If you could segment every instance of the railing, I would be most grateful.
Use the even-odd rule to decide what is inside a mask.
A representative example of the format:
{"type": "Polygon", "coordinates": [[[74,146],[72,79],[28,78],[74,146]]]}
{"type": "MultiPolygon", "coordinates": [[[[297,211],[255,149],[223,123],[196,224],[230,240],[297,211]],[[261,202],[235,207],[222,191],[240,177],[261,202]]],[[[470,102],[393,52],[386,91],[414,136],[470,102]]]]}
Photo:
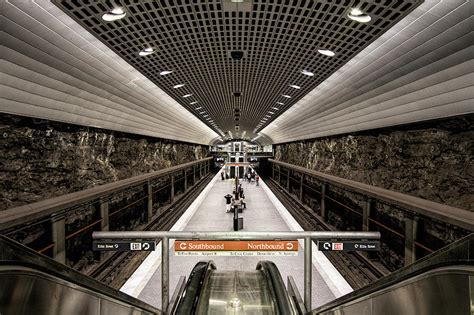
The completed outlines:
{"type": "Polygon", "coordinates": [[[357,240],[370,239],[380,239],[380,232],[311,232],[307,231],[303,232],[215,232],[163,231],[126,231],[108,232],[104,231],[102,232],[93,232],[93,239],[120,239],[161,240],[162,252],[162,310],[166,313],[169,302],[169,239],[196,240],[285,240],[304,239],[304,303],[307,310],[311,310],[312,270],[312,240],[342,240],[353,239],[357,240]]]}
{"type": "Polygon", "coordinates": [[[66,263],[66,242],[73,238],[80,237],[87,238],[92,243],[90,236],[87,232],[91,230],[107,230],[111,227],[118,230],[116,215],[128,211],[130,218],[145,223],[150,221],[156,211],[156,207],[173,201],[177,187],[185,191],[190,187],[189,182],[193,185],[212,169],[212,157],[183,164],[130,178],[30,204],[5,210],[0,212],[0,233],[18,240],[23,243],[27,242],[15,236],[21,233],[27,238],[33,228],[46,235],[32,247],[38,252],[46,254],[62,263],[66,263]],[[88,210],[90,218],[79,228],[65,222],[76,211],[88,210]]]}
{"type": "Polygon", "coordinates": [[[0,276],[1,290],[0,314],[71,314],[112,314],[116,315],[127,314],[163,314],[160,310],[144,302],[112,288],[90,277],[84,275],[64,265],[45,257],[26,247],[0,234],[0,276]]]}
{"type": "Polygon", "coordinates": [[[389,234],[403,240],[404,244],[404,265],[412,264],[417,258],[415,249],[420,248],[429,254],[442,246],[430,249],[431,244],[423,244],[416,238],[421,229],[418,224],[421,219],[435,222],[441,225],[448,225],[452,228],[458,230],[460,238],[474,231],[474,213],[469,211],[445,205],[408,195],[354,181],[326,174],[299,166],[271,159],[267,161],[271,164],[271,178],[289,192],[296,192],[297,197],[304,203],[304,195],[319,196],[319,215],[327,223],[330,210],[328,206],[329,202],[335,204],[356,216],[361,217],[362,225],[354,227],[366,231],[376,229],[389,234]],[[393,210],[402,211],[404,223],[404,231],[397,230],[381,222],[376,218],[377,206],[389,206],[393,210]],[[328,194],[332,188],[339,189],[357,196],[358,201],[362,203],[361,209],[346,204],[328,194]],[[315,187],[308,183],[307,179],[315,179],[319,185],[315,187]]]}

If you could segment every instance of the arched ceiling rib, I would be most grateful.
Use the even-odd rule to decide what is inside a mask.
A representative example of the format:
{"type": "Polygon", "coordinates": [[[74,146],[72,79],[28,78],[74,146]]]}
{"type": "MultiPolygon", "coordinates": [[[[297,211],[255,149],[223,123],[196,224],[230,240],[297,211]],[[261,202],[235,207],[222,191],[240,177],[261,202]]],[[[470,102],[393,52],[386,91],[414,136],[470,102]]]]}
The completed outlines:
{"type": "Polygon", "coordinates": [[[195,143],[208,144],[217,134],[117,55],[55,6],[47,1],[42,2],[18,1],[10,2],[0,1],[2,30],[0,53],[2,57],[0,64],[2,74],[0,78],[0,112],[30,116],[83,125],[195,143]]]}
{"type": "Polygon", "coordinates": [[[470,113],[474,112],[474,50],[472,44],[472,5],[467,1],[440,1],[428,0],[360,53],[263,130],[262,133],[270,137],[274,143],[280,143],[358,131],[470,113]]]}

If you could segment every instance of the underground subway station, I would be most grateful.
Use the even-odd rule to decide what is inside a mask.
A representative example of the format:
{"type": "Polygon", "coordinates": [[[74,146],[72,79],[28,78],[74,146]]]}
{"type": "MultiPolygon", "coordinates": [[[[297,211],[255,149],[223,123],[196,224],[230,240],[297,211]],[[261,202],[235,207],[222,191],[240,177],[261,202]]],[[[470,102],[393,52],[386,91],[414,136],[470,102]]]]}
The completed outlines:
{"type": "Polygon", "coordinates": [[[0,315],[153,314],[253,314],[376,315],[407,314],[474,315],[474,3],[468,0],[0,0],[0,315]]]}

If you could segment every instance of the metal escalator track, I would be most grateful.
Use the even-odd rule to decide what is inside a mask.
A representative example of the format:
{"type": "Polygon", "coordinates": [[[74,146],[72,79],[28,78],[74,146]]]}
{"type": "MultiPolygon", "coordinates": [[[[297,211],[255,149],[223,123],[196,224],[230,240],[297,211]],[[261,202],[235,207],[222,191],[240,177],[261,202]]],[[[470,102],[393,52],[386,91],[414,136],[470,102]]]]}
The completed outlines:
{"type": "Polygon", "coordinates": [[[229,314],[277,314],[286,315],[296,314],[295,308],[287,294],[283,281],[277,267],[272,262],[260,261],[255,271],[217,271],[213,262],[201,262],[197,264],[191,273],[182,297],[174,314],[184,315],[193,314],[210,314],[214,315],[229,314]]]}

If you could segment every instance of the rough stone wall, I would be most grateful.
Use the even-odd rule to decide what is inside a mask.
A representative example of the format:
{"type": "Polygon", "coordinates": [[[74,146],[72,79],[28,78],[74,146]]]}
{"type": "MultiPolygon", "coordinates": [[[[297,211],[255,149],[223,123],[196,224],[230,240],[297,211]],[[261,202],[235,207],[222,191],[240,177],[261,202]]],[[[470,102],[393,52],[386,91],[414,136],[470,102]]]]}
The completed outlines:
{"type": "Polygon", "coordinates": [[[24,117],[0,114],[0,211],[13,207],[85,189],[107,183],[203,158],[208,155],[208,146],[198,145],[117,132],[95,128],[80,126],[24,117]]]}
{"type": "Polygon", "coordinates": [[[341,135],[279,145],[275,145],[275,159],[298,165],[333,175],[358,181],[468,210],[474,211],[474,114],[465,116],[424,123],[377,130],[350,135],[341,135]]]}

